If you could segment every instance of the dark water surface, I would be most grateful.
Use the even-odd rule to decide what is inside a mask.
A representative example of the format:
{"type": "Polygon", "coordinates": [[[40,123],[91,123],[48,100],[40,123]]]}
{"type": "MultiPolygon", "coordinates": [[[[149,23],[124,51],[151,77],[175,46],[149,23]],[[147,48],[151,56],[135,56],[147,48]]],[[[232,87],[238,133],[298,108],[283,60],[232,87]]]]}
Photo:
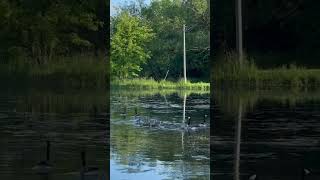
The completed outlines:
{"type": "MultiPolygon", "coordinates": [[[[224,90],[214,90],[211,108],[208,94],[194,94],[180,92],[168,93],[120,91],[112,92],[111,97],[111,104],[110,171],[112,180],[183,179],[209,179],[220,180],[245,180],[254,175],[260,180],[320,180],[320,90],[296,91],[272,90],[259,91],[226,89],[224,90]],[[205,114],[210,115],[211,122],[205,121],[210,127],[195,129],[182,129],[180,125],[188,123],[187,116],[191,117],[191,126],[199,125],[204,119],[205,114]],[[211,132],[211,153],[209,150],[209,136],[211,132]],[[209,165],[211,156],[211,170],[209,165]],[[150,126],[146,125],[149,120],[150,126]]],[[[107,139],[108,133],[108,106],[109,102],[107,93],[103,90],[33,89],[9,88],[1,88],[0,93],[0,180],[33,180],[48,179],[67,180],[81,179],[81,152],[86,151],[87,165],[99,167],[98,177],[89,179],[108,179],[106,173],[109,168],[107,139]],[[51,142],[50,162],[54,168],[49,175],[39,175],[32,169],[35,165],[46,157],[46,140],[51,142]]]]}
{"type": "Polygon", "coordinates": [[[231,90],[216,90],[213,94],[213,104],[211,107],[212,126],[211,131],[211,179],[218,180],[245,180],[255,176],[260,180],[316,180],[320,179],[320,91],[297,91],[293,92],[281,90],[267,90],[263,91],[241,90],[229,89],[231,90]]]}
{"type": "Polygon", "coordinates": [[[0,149],[0,180],[32,180],[43,179],[72,180],[84,178],[85,179],[106,179],[106,175],[108,164],[107,155],[108,153],[106,144],[108,119],[107,111],[108,107],[108,100],[106,91],[86,91],[62,89],[41,90],[37,89],[3,88],[0,91],[0,140],[1,144],[0,149]],[[50,163],[52,166],[52,172],[48,174],[42,175],[37,174],[33,168],[38,162],[46,159],[46,141],[50,141],[50,163]],[[86,152],[86,164],[99,168],[96,178],[85,176],[80,177],[81,163],[81,151],[86,152]]]}
{"type": "Polygon", "coordinates": [[[185,108],[185,117],[191,116],[190,127],[195,126],[204,121],[204,116],[209,114],[209,94],[200,95],[192,94],[188,95],[183,93],[170,93],[166,94],[123,91],[119,92],[115,91],[111,93],[111,170],[111,180],[143,180],[182,179],[199,179],[208,180],[210,171],[209,148],[209,116],[207,118],[208,127],[189,129],[183,129],[180,127],[188,122],[183,118],[185,108]],[[148,118],[151,123],[156,122],[160,124],[147,125],[148,118]]]}

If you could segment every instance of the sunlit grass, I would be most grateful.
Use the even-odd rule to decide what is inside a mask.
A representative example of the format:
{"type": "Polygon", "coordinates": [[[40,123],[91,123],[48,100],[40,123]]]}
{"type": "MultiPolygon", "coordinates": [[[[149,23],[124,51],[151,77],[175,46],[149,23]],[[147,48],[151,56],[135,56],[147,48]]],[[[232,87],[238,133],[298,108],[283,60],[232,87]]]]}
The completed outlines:
{"type": "Polygon", "coordinates": [[[186,90],[209,91],[210,89],[210,83],[200,82],[193,82],[187,81],[186,83],[182,80],[175,82],[171,81],[167,81],[161,80],[163,81],[158,81],[151,79],[140,78],[138,79],[120,79],[112,80],[111,83],[111,88],[122,88],[129,89],[150,90],[156,90],[154,89],[161,90],[169,89],[186,90]]]}

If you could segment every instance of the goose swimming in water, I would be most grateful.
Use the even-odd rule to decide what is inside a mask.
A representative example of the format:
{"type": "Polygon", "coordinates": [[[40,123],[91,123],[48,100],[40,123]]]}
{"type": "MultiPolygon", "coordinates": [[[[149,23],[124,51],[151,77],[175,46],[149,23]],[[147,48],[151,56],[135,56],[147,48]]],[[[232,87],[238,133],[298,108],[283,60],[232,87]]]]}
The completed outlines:
{"type": "MultiPolygon", "coordinates": [[[[188,117],[188,121],[187,126],[182,127],[186,130],[190,130],[194,131],[206,128],[208,126],[206,122],[205,123],[205,118],[204,120],[202,123],[194,125],[191,125],[191,117],[188,117]]],[[[206,118],[207,116],[204,117],[206,118]]]]}
{"type": "Polygon", "coordinates": [[[187,125],[182,126],[182,129],[185,130],[189,131],[190,130],[197,130],[197,127],[195,126],[191,126],[191,118],[189,115],[187,125]]]}
{"type": "Polygon", "coordinates": [[[248,180],[257,180],[257,176],[258,175],[254,174],[250,176],[248,180]]]}
{"type": "Polygon", "coordinates": [[[150,122],[149,118],[143,117],[138,117],[138,124],[140,124],[142,126],[150,126],[150,122]]]}
{"type": "Polygon", "coordinates": [[[208,116],[206,113],[204,116],[203,122],[202,122],[198,125],[201,127],[207,127],[208,125],[206,122],[206,120],[208,116]]]}
{"type": "Polygon", "coordinates": [[[155,119],[151,119],[149,120],[150,126],[151,127],[158,127],[162,124],[161,123],[159,120],[155,119]]]}
{"type": "Polygon", "coordinates": [[[165,122],[163,122],[159,121],[157,127],[161,128],[159,129],[168,130],[179,130],[184,127],[181,126],[181,123],[165,122]]]}
{"type": "Polygon", "coordinates": [[[302,172],[303,170],[301,180],[305,180],[305,176],[309,175],[311,172],[309,169],[303,168],[302,172]]]}
{"type": "Polygon", "coordinates": [[[135,116],[136,116],[140,115],[138,114],[138,110],[136,106],[134,110],[135,110],[135,116]]]}
{"type": "Polygon", "coordinates": [[[47,174],[51,171],[52,167],[52,165],[50,163],[50,141],[46,141],[46,160],[40,161],[37,165],[32,168],[32,169],[36,171],[36,173],[41,174],[47,174]]]}

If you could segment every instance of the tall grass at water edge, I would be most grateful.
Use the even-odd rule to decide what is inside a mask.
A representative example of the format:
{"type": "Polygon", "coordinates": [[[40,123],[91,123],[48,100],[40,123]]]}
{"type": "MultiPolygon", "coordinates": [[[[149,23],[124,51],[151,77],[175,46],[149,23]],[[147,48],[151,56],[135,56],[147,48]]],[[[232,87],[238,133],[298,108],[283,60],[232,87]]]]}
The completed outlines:
{"type": "Polygon", "coordinates": [[[185,84],[184,80],[180,80],[176,82],[161,80],[163,81],[158,81],[151,79],[142,78],[139,78],[135,79],[116,79],[111,81],[111,88],[124,88],[129,89],[152,90],[156,89],[161,90],[168,89],[187,90],[208,91],[210,90],[210,83],[200,82],[193,82],[187,81],[185,84]]]}
{"type": "Polygon", "coordinates": [[[281,67],[269,69],[261,69],[256,66],[252,60],[251,61],[246,59],[243,60],[241,66],[239,62],[234,54],[229,54],[223,58],[219,58],[219,60],[213,63],[212,74],[211,76],[214,86],[218,86],[223,84],[227,84],[233,86],[248,86],[258,88],[274,87],[295,88],[302,88],[315,87],[320,86],[320,69],[308,69],[303,67],[299,67],[294,64],[284,65],[281,67]]]}
{"type": "Polygon", "coordinates": [[[97,57],[86,55],[78,55],[80,56],[65,57],[55,58],[50,61],[43,64],[30,63],[34,61],[28,60],[18,60],[12,61],[5,63],[0,64],[0,70],[2,81],[3,79],[20,82],[24,81],[28,82],[32,81],[47,82],[45,81],[53,83],[57,82],[69,85],[97,87],[98,86],[107,86],[108,68],[106,60],[102,57],[97,57]]]}

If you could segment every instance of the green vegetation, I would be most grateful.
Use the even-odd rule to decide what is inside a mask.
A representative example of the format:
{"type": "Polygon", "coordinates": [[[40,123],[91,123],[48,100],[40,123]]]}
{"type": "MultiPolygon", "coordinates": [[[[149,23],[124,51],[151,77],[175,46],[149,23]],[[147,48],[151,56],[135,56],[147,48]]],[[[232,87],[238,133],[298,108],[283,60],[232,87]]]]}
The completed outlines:
{"type": "Polygon", "coordinates": [[[241,86],[257,88],[281,87],[284,88],[312,88],[320,85],[320,69],[310,69],[299,67],[294,64],[284,65],[278,68],[266,69],[259,68],[255,65],[253,60],[248,60],[244,61],[241,67],[237,62],[234,55],[230,54],[226,56],[221,60],[215,63],[212,72],[212,78],[216,87],[222,84],[228,84],[232,86],[241,86]]]}
{"type": "Polygon", "coordinates": [[[139,72],[142,70],[141,65],[145,63],[150,57],[148,51],[145,52],[146,47],[146,43],[150,41],[153,36],[152,29],[139,20],[139,18],[132,16],[130,16],[128,12],[124,11],[114,20],[116,25],[115,26],[116,31],[112,37],[111,65],[112,73],[115,76],[122,79],[127,78],[137,77],[139,72]]]}
{"type": "Polygon", "coordinates": [[[202,91],[197,90],[193,90],[177,89],[139,89],[139,91],[133,91],[130,89],[124,89],[120,87],[122,86],[113,85],[111,91],[112,89],[111,94],[113,96],[124,96],[132,98],[136,97],[145,96],[156,96],[154,95],[168,96],[173,94],[177,94],[178,96],[182,98],[186,95],[186,96],[195,95],[206,95],[210,94],[210,91],[209,90],[205,91],[201,90],[202,91]]]}
{"type": "Polygon", "coordinates": [[[107,1],[86,0],[82,1],[73,0],[61,1],[42,0],[41,2],[33,0],[4,0],[0,2],[0,59],[1,79],[10,79],[12,83],[24,83],[26,80],[31,81],[46,80],[40,83],[53,80],[68,85],[70,84],[80,86],[105,86],[108,73],[106,59],[107,55],[109,30],[109,19],[107,17],[109,6],[107,1]]]}
{"type": "MultiPolygon", "coordinates": [[[[297,64],[297,66],[302,66],[312,68],[320,68],[319,54],[320,22],[313,20],[320,18],[317,7],[319,7],[320,2],[310,1],[274,0],[262,1],[248,0],[243,5],[243,35],[244,49],[250,56],[254,58],[255,63],[258,67],[269,68],[279,67],[285,64],[297,64]]],[[[213,43],[211,48],[221,52],[225,51],[229,52],[235,49],[236,40],[235,35],[235,10],[232,8],[235,2],[231,0],[215,1],[211,6],[211,23],[214,23],[215,28],[212,28],[212,33],[210,37],[213,43]]]]}
{"type": "Polygon", "coordinates": [[[160,0],[158,1],[151,1],[148,5],[141,3],[143,1],[128,3],[122,6],[118,12],[111,19],[111,73],[113,81],[111,85],[139,89],[186,89],[209,90],[209,83],[185,83],[179,80],[183,75],[183,25],[187,25],[186,41],[187,63],[187,75],[188,79],[198,79],[201,81],[209,81],[209,37],[209,15],[208,2],[201,0],[189,0],[185,1],[181,0],[172,1],[168,0],[160,0]],[[168,81],[161,81],[164,79],[168,81]]]}
{"type": "Polygon", "coordinates": [[[319,26],[319,22],[313,22],[313,19],[320,17],[315,7],[319,2],[315,3],[310,1],[271,0],[267,1],[247,1],[242,7],[244,10],[242,15],[243,19],[243,38],[244,52],[247,53],[247,62],[240,68],[238,61],[232,53],[236,50],[235,25],[235,10],[231,8],[234,2],[228,1],[215,1],[211,10],[211,21],[215,26],[212,30],[210,38],[212,43],[211,47],[214,51],[212,74],[211,76],[214,86],[223,86],[227,85],[240,87],[241,86],[262,89],[271,87],[275,88],[279,87],[292,89],[309,88],[314,88],[320,85],[319,43],[318,40],[320,36],[319,26]]]}
{"type": "Polygon", "coordinates": [[[154,90],[170,90],[174,89],[183,90],[194,90],[208,92],[210,88],[210,83],[198,82],[192,83],[194,82],[187,81],[187,83],[186,83],[182,80],[176,82],[161,80],[163,81],[156,81],[152,79],[120,79],[118,80],[113,80],[111,83],[112,88],[120,88],[118,87],[129,89],[141,90],[145,89],[154,90]]]}
{"type": "Polygon", "coordinates": [[[0,45],[1,49],[0,54],[4,62],[19,59],[22,61],[30,61],[35,64],[44,64],[56,57],[64,57],[76,54],[91,52],[105,54],[107,43],[107,36],[105,40],[98,35],[108,36],[108,25],[106,13],[109,5],[106,1],[87,0],[79,1],[76,0],[58,1],[43,0],[39,2],[35,0],[2,0],[0,3],[0,23],[1,27],[0,32],[0,45]]]}
{"type": "Polygon", "coordinates": [[[0,65],[1,80],[7,80],[11,81],[20,80],[24,80],[25,82],[32,81],[34,82],[37,81],[42,84],[47,82],[48,84],[55,83],[78,87],[106,87],[107,77],[108,79],[108,73],[107,62],[99,60],[102,58],[96,58],[95,56],[85,55],[83,56],[64,57],[53,59],[45,64],[33,64],[29,62],[19,61],[12,61],[9,63],[0,65]]]}

